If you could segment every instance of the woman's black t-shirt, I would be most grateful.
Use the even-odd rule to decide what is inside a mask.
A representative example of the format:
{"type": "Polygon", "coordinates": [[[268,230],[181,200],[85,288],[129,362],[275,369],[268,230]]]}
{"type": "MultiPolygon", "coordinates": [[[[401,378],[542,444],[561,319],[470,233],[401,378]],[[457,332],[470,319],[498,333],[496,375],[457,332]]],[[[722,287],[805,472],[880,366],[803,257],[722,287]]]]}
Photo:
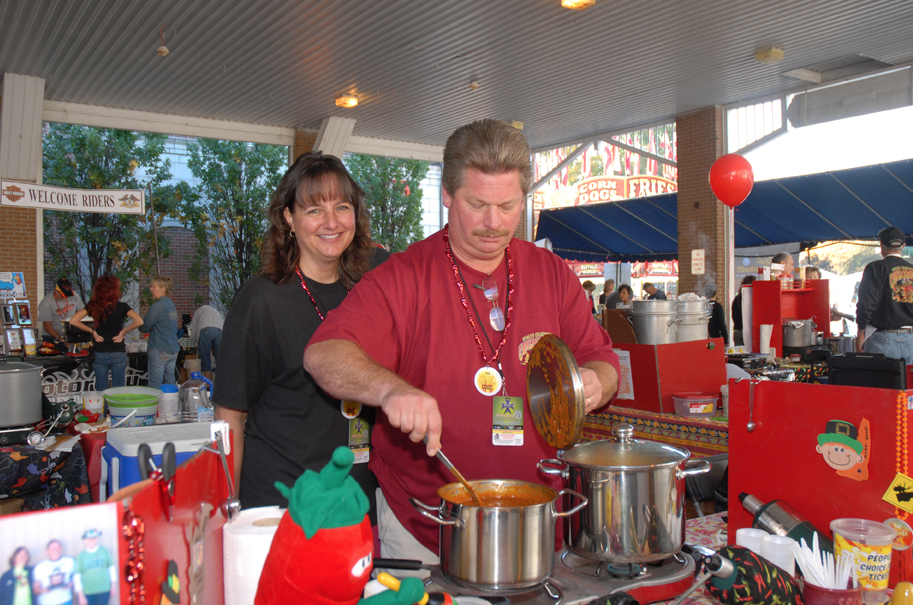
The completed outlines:
{"type": "Polygon", "coordinates": [[[114,308],[104,322],[100,324],[96,323],[95,332],[105,338],[103,342],[95,342],[93,339],[95,352],[126,352],[125,342],[115,343],[112,339],[124,328],[124,323],[128,313],[132,309],[129,305],[123,302],[117,302],[114,308]]]}

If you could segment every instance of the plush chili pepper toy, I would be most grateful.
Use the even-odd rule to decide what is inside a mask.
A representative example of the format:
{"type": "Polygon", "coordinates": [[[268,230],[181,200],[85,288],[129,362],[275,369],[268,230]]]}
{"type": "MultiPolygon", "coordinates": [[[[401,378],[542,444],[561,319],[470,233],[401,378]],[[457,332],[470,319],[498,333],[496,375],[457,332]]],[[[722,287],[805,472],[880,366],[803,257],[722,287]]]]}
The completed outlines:
{"type": "Polygon", "coordinates": [[[255,601],[256,605],[286,605],[290,603],[307,603],[318,605],[411,605],[424,597],[424,585],[419,578],[404,578],[398,591],[389,590],[365,599],[360,598],[373,568],[373,537],[367,514],[369,503],[365,493],[349,473],[354,462],[354,455],[347,447],[338,447],[330,461],[319,473],[308,469],[290,489],[277,481],[276,487],[289,501],[288,509],[280,522],[262,571],[255,601]]]}

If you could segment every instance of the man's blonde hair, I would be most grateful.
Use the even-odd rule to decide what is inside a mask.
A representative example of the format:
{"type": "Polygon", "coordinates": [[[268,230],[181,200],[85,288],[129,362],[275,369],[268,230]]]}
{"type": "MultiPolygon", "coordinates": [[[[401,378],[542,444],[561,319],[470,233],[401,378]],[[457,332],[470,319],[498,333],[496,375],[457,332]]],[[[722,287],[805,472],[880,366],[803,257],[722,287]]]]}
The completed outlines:
{"type": "Polygon", "coordinates": [[[524,197],[530,190],[532,182],[531,152],[525,136],[518,130],[506,122],[492,119],[482,119],[463,126],[454,131],[448,139],[444,151],[443,159],[442,186],[452,196],[462,184],[467,168],[474,168],[488,175],[496,175],[518,170],[520,184],[524,197]]]}

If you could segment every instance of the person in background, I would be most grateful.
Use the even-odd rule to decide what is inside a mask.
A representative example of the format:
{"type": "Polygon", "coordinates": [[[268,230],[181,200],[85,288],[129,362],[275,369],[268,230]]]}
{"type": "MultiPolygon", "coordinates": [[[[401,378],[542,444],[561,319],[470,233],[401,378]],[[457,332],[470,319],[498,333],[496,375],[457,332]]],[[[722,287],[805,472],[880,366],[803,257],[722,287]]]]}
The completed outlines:
{"type": "Polygon", "coordinates": [[[97,279],[93,288],[93,295],[85,309],[76,312],[70,322],[75,328],[92,334],[94,341],[94,357],[93,366],[96,381],[95,388],[99,392],[108,388],[109,370],[113,387],[124,387],[128,360],[124,339],[126,333],[143,325],[143,319],[125,303],[120,301],[121,291],[121,281],[115,276],[102,276],[97,279]],[[95,329],[82,323],[82,319],[90,315],[94,320],[95,329]],[[125,326],[124,321],[129,318],[132,322],[125,326]]]}
{"type": "Polygon", "coordinates": [[[667,296],[663,291],[656,288],[655,285],[649,282],[646,282],[643,287],[643,290],[649,295],[645,298],[648,300],[667,300],[667,296]]]}
{"type": "Polygon", "coordinates": [[[212,356],[218,357],[221,342],[224,319],[219,311],[208,305],[203,305],[195,311],[191,324],[191,337],[197,349],[197,354],[201,361],[201,371],[206,378],[212,380],[212,356]]]}
{"type": "Polygon", "coordinates": [[[731,308],[733,324],[733,344],[737,346],[744,346],[743,332],[742,297],[742,289],[741,287],[752,283],[757,277],[753,275],[747,275],[742,279],[739,290],[733,299],[731,308]]]}
{"type": "Polygon", "coordinates": [[[906,236],[901,229],[892,226],[882,229],[878,234],[883,259],[866,264],[859,288],[859,296],[856,312],[856,320],[858,331],[856,339],[856,352],[880,353],[889,358],[905,360],[907,365],[913,364],[913,266],[900,256],[906,244],[906,236]],[[870,326],[876,329],[866,338],[866,331],[870,326]]]}
{"type": "Polygon", "coordinates": [[[792,256],[786,252],[782,252],[775,255],[772,259],[771,264],[780,264],[784,265],[784,269],[781,271],[771,271],[771,277],[793,277],[795,266],[792,256]]]}
{"type": "Polygon", "coordinates": [[[114,560],[106,547],[98,545],[98,538],[102,533],[96,529],[87,529],[82,536],[85,548],[76,558],[73,577],[76,594],[80,605],[107,605],[109,601],[116,602],[118,582],[118,577],[114,560]]]}
{"type": "Polygon", "coordinates": [[[605,281],[602,294],[600,294],[599,299],[599,304],[605,305],[607,300],[612,294],[615,290],[615,280],[609,279],[605,281]]]}
{"type": "Polygon", "coordinates": [[[708,326],[708,334],[710,338],[722,338],[724,343],[728,343],[728,332],[726,324],[725,311],[721,303],[717,302],[717,289],[715,285],[709,284],[704,287],[704,294],[707,299],[712,302],[712,308],[711,317],[708,326]]]}
{"type": "Polygon", "coordinates": [[[36,565],[32,571],[33,590],[37,598],[38,605],[72,605],[73,601],[72,589],[73,585],[73,574],[75,563],[71,557],[63,556],[63,546],[59,539],[51,539],[47,545],[47,552],[48,558],[36,565]]]}
{"type": "Polygon", "coordinates": [[[363,192],[337,157],[310,152],[299,157],[283,176],[272,198],[268,213],[270,225],[262,250],[262,273],[246,282],[237,293],[225,320],[213,397],[217,419],[228,421],[234,434],[235,480],[243,508],[288,504],[274,485],[277,480],[291,486],[306,469],[318,471],[329,463],[336,446],[351,446],[358,451],[351,473],[369,497],[371,523],[376,523],[374,495],[377,482],[368,468],[372,408],[348,405],[322,391],[301,365],[305,346],[326,317],[331,315],[366,271],[390,256],[371,241],[369,216],[363,192]]]}
{"type": "Polygon", "coordinates": [[[529,146],[523,134],[504,121],[483,119],[456,129],[445,145],[442,179],[443,203],[449,210],[449,224],[368,274],[317,331],[305,351],[304,366],[327,392],[379,409],[371,465],[378,478],[379,536],[384,557],[418,559],[431,563],[438,561],[439,525],[431,523],[410,505],[410,498],[434,503],[439,487],[453,478],[434,456],[444,443],[447,456],[465,476],[542,481],[535,464],[557,453],[533,427],[526,392],[526,354],[545,333],[561,337],[579,363],[585,409],[590,412],[607,404],[618,388],[618,359],[607,333],[592,317],[592,305],[580,296],[581,282],[565,262],[549,251],[514,237],[532,181],[529,146]],[[498,426],[509,417],[513,427],[520,415],[524,420],[522,445],[498,426]]]}
{"type": "Polygon", "coordinates": [[[86,307],[78,294],[76,294],[70,281],[66,278],[62,278],[57,281],[54,291],[43,298],[38,307],[38,318],[42,328],[42,337],[48,337],[54,340],[63,339],[65,331],[63,321],[71,319],[76,312],[86,307]]]}
{"type": "Polygon", "coordinates": [[[627,284],[621,284],[616,291],[611,294],[607,299],[606,308],[611,309],[616,309],[618,304],[629,304],[633,299],[633,289],[627,284]]]}
{"type": "Polygon", "coordinates": [[[821,270],[816,266],[809,266],[805,268],[805,279],[821,279],[821,270]]]}
{"type": "Polygon", "coordinates": [[[23,546],[19,546],[13,552],[9,559],[10,569],[0,576],[0,605],[32,605],[35,601],[35,596],[32,584],[29,550],[23,546]]]}
{"type": "Polygon", "coordinates": [[[584,289],[587,301],[592,310],[595,317],[596,311],[596,298],[595,293],[596,287],[594,283],[590,280],[585,280],[582,284],[583,289],[584,289]]]}
{"type": "Polygon", "coordinates": [[[173,289],[173,281],[170,277],[159,275],[151,279],[150,290],[154,301],[148,310],[140,331],[149,334],[147,350],[148,358],[148,387],[159,389],[162,384],[175,385],[175,364],[180,348],[177,337],[177,309],[169,297],[173,289]]]}

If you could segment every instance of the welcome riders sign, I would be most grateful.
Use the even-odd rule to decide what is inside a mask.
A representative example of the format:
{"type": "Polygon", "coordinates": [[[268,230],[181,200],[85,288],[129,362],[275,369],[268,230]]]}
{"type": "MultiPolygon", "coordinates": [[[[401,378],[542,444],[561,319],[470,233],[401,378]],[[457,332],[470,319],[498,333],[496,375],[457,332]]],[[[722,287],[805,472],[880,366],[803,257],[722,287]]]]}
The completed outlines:
{"type": "Polygon", "coordinates": [[[140,190],[108,190],[74,189],[7,180],[0,180],[0,206],[31,208],[46,210],[119,214],[144,214],[144,192],[140,190]]]}

